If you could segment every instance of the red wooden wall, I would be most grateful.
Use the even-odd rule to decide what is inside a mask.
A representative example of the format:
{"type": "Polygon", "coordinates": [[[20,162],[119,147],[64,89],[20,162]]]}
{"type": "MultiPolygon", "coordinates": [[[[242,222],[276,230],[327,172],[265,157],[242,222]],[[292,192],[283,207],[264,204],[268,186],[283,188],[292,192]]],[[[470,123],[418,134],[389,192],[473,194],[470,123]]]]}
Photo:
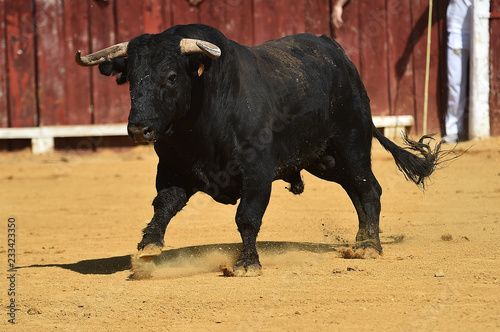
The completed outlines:
{"type": "MultiPolygon", "coordinates": [[[[144,32],[155,33],[177,24],[204,23],[218,28],[229,38],[248,45],[260,44],[266,40],[300,32],[332,35],[339,41],[359,70],[370,97],[373,115],[414,115],[416,122],[416,131],[420,132],[422,128],[428,7],[428,0],[391,0],[351,1],[344,9],[344,27],[335,32],[331,27],[330,16],[333,0],[205,0],[196,5],[191,4],[200,0],[26,0],[20,1],[0,0],[0,35],[0,127],[15,127],[64,124],[94,124],[126,122],[129,108],[128,88],[116,85],[112,79],[98,74],[98,68],[80,68],[73,61],[75,51],[79,49],[85,54],[131,38],[144,32]]],[[[445,14],[448,0],[434,2],[431,50],[428,131],[440,132],[446,94],[445,71],[445,14]]],[[[492,133],[500,135],[499,51],[492,53],[492,133]]],[[[500,48],[498,33],[496,39],[492,38],[492,50],[500,48]]],[[[492,8],[499,13],[500,0],[492,0],[492,8]]],[[[492,21],[492,25],[499,31],[500,20],[492,21]]]]}
{"type": "MultiPolygon", "coordinates": [[[[373,115],[414,115],[417,132],[422,130],[427,38],[428,10],[428,0],[373,0],[371,1],[351,1],[344,9],[344,27],[335,32],[335,37],[344,48],[358,68],[371,100],[372,111],[373,115]]],[[[446,71],[444,59],[446,42],[445,25],[446,9],[448,1],[434,1],[431,48],[429,90],[428,131],[440,133],[445,108],[443,103],[446,92],[446,84],[444,75],[446,71]]]]}

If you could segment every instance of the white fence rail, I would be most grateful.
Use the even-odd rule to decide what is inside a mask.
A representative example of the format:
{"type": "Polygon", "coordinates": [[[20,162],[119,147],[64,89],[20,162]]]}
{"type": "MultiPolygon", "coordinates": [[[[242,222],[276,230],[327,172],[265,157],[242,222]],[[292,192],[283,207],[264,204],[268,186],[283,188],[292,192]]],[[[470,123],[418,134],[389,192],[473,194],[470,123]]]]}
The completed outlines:
{"type": "MultiPolygon", "coordinates": [[[[109,124],[107,125],[75,125],[31,127],[17,128],[4,128],[0,129],[0,139],[31,139],[32,150],[33,154],[45,154],[53,151],[55,138],[80,137],[126,136],[127,136],[127,124],[109,124]]],[[[384,134],[391,138],[396,136],[400,131],[405,129],[409,130],[414,124],[414,120],[412,116],[388,116],[382,117],[374,116],[373,121],[377,128],[384,128],[384,134]]]]}

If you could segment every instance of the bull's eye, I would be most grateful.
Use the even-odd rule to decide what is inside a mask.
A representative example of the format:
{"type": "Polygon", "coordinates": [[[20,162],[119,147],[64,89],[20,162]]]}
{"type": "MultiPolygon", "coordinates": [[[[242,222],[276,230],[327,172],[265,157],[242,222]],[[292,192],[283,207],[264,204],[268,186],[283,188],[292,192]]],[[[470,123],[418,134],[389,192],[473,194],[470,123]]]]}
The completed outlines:
{"type": "Polygon", "coordinates": [[[176,84],[177,80],[177,74],[172,73],[172,74],[169,75],[167,79],[167,84],[170,86],[174,86],[176,84]]]}

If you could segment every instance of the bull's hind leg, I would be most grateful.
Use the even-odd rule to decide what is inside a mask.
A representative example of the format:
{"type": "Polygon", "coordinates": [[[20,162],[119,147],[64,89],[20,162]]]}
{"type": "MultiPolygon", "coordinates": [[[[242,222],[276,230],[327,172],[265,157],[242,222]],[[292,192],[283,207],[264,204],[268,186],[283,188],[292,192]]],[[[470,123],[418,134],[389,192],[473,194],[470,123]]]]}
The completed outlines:
{"type": "Polygon", "coordinates": [[[379,237],[379,218],[381,207],[380,200],[381,192],[381,188],[372,173],[370,177],[362,177],[361,180],[357,179],[351,179],[345,183],[340,183],[346,191],[351,199],[354,205],[358,215],[359,227],[356,237],[356,243],[355,247],[364,249],[371,248],[375,249],[380,253],[382,253],[382,248],[379,237]],[[356,183],[360,181],[363,182],[371,182],[371,184],[361,183],[356,183]]]}
{"type": "Polygon", "coordinates": [[[323,179],[339,183],[347,192],[358,214],[359,228],[356,238],[356,248],[373,248],[382,254],[382,249],[379,237],[379,217],[381,208],[380,199],[382,192],[381,188],[371,169],[370,152],[371,144],[362,144],[358,145],[345,145],[334,151],[332,148],[330,152],[334,157],[336,162],[334,167],[329,169],[324,170],[318,167],[307,168],[309,172],[323,179]],[[356,146],[357,149],[347,151],[349,146],[356,146]],[[358,148],[365,145],[369,149],[361,150],[358,148]]]}

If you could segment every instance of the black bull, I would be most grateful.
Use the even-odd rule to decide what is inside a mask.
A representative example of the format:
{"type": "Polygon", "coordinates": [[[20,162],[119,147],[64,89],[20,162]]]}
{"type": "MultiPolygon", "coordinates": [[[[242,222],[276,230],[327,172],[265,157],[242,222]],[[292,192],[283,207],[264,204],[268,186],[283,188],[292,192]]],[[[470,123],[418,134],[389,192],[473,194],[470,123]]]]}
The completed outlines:
{"type": "Polygon", "coordinates": [[[129,135],[136,141],[153,141],[159,159],[156,182],[157,195],[153,202],[154,216],[143,232],[143,238],[138,245],[139,257],[146,259],[159,254],[164,243],[164,236],[168,223],[186,204],[192,195],[201,190],[223,204],[235,204],[241,199],[237,209],[236,223],[244,245],[235,266],[236,275],[252,275],[262,271],[256,247],[256,239],[270,198],[272,182],[279,179],[289,182],[291,193],[300,194],[304,188],[300,172],[304,169],[320,178],[339,183],[348,193],[358,214],[359,228],[356,238],[356,248],[373,248],[382,253],[379,237],[379,221],[381,188],[371,170],[371,144],[373,136],[391,153],[405,177],[419,185],[434,171],[442,156],[438,145],[433,149],[421,139],[417,142],[404,137],[408,148],[403,149],[384,137],[375,127],[372,121],[369,100],[357,70],[338,43],[328,37],[300,34],[270,41],[255,47],[244,46],[228,39],[218,30],[202,25],[173,26],[160,34],[143,34],[131,40],[84,57],[77,53],[76,62],[86,66],[98,64],[102,75],[117,75],[117,83],[130,83],[131,107],[128,127],[129,135]]]}

